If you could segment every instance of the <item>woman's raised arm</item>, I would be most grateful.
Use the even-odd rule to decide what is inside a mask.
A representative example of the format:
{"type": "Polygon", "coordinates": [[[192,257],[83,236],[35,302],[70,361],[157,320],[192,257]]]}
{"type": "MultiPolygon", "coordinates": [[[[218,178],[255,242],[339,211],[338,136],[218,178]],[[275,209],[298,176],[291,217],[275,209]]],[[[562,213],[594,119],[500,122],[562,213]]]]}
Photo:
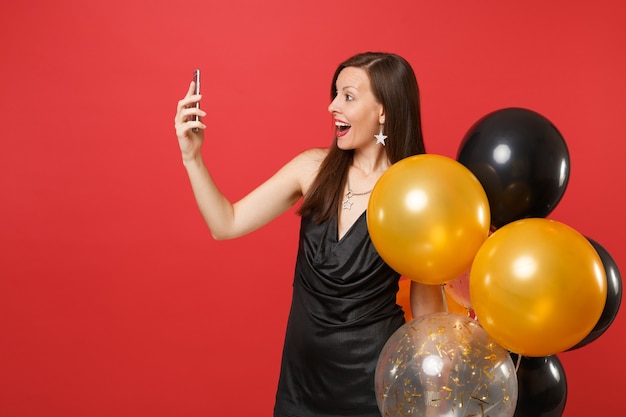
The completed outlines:
{"type": "Polygon", "coordinates": [[[206,126],[200,121],[194,121],[192,116],[197,115],[203,117],[206,113],[193,105],[201,100],[201,96],[193,94],[194,86],[192,82],[185,97],[179,101],[175,118],[175,126],[184,165],[187,171],[194,195],[200,211],[214,238],[219,240],[235,238],[251,232],[266,224],[290,208],[306,191],[315,176],[326,151],[318,149],[308,150],[295,157],[270,178],[236,203],[231,203],[222,193],[213,180],[202,158],[201,149],[206,126]]]}

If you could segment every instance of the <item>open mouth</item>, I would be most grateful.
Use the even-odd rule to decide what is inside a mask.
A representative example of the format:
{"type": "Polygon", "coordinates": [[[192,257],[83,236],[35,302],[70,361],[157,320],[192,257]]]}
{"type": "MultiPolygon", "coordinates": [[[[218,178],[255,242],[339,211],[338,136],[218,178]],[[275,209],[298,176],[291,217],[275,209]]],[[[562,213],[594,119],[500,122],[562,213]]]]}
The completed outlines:
{"type": "Polygon", "coordinates": [[[339,121],[335,121],[335,133],[337,137],[341,137],[346,135],[349,130],[351,126],[347,123],[339,121]]]}

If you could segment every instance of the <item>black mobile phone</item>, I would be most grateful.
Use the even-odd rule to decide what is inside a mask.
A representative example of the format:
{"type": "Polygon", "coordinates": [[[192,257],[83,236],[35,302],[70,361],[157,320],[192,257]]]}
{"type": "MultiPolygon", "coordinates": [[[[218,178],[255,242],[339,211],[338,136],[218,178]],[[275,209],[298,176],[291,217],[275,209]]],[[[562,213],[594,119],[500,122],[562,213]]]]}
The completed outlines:
{"type": "MultiPolygon", "coordinates": [[[[194,94],[200,94],[200,69],[195,69],[193,73],[194,89],[194,94]]],[[[193,120],[195,121],[199,121],[200,119],[199,115],[195,115],[193,120]]],[[[199,108],[200,107],[200,103],[196,102],[194,107],[199,108]]],[[[198,131],[198,128],[193,128],[193,131],[196,132],[198,131]]]]}

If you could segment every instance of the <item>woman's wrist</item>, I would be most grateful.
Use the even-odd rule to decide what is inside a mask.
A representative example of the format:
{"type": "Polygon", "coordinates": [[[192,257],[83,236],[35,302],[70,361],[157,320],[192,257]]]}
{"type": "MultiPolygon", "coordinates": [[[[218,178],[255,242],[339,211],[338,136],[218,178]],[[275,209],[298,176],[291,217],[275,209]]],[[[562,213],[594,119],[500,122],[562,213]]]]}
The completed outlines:
{"type": "Polygon", "coordinates": [[[182,159],[184,167],[188,170],[192,169],[191,170],[204,167],[204,162],[201,154],[199,152],[198,154],[191,156],[185,156],[183,153],[182,159]]]}

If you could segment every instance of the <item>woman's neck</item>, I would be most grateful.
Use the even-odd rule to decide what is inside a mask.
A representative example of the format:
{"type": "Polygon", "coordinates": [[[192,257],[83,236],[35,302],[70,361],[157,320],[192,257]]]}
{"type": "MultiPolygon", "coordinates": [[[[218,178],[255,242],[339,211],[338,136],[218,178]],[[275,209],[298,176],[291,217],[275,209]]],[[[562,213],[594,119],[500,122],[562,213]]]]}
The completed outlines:
{"type": "Polygon", "coordinates": [[[362,176],[367,177],[373,174],[379,175],[387,169],[391,165],[384,150],[385,149],[379,148],[372,150],[365,150],[355,151],[353,157],[352,166],[358,170],[362,176]]]}

